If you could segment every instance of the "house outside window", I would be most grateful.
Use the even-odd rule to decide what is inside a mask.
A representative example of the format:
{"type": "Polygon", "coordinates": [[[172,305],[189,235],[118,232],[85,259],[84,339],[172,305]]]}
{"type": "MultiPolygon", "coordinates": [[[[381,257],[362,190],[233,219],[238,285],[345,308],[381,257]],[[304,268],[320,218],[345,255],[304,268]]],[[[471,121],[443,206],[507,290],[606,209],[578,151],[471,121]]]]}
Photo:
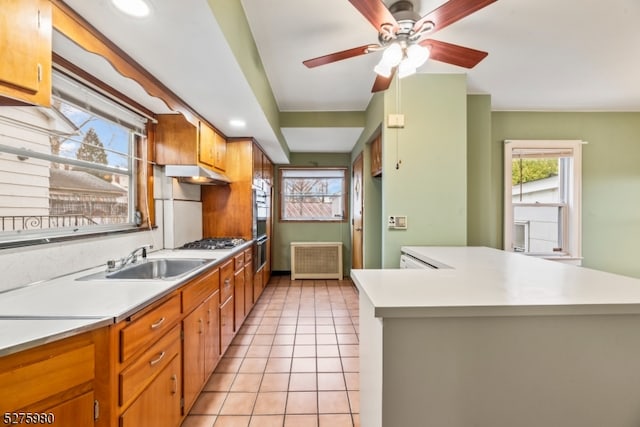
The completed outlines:
{"type": "Polygon", "coordinates": [[[280,221],[313,221],[332,222],[345,220],[346,200],[346,182],[347,168],[280,168],[280,221]]]}
{"type": "Polygon", "coordinates": [[[505,144],[505,211],[504,245],[505,250],[551,258],[560,258],[581,259],[581,157],[582,141],[548,140],[507,140],[505,144]]]}
{"type": "Polygon", "coordinates": [[[0,242],[18,242],[46,238],[117,230],[134,227],[136,177],[135,144],[146,142],[144,135],[147,120],[65,75],[55,71],[53,81],[52,108],[28,107],[0,107],[0,242]]]}

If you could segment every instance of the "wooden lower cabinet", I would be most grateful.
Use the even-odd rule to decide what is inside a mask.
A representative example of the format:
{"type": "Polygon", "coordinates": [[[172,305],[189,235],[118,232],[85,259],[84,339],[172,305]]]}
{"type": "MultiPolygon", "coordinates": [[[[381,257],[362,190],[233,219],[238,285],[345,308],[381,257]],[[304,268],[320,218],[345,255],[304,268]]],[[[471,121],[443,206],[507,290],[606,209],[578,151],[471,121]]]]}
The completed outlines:
{"type": "Polygon", "coordinates": [[[263,281],[264,267],[263,267],[254,274],[253,279],[253,303],[255,304],[259,298],[262,292],[263,288],[263,281]]]}
{"type": "Polygon", "coordinates": [[[98,352],[94,339],[96,332],[83,334],[0,358],[0,410],[4,424],[22,424],[26,422],[11,418],[13,413],[25,412],[42,414],[47,418],[46,422],[30,422],[34,424],[52,424],[48,421],[53,419],[54,425],[65,426],[94,427],[94,398],[96,356],[98,352]]]}
{"type": "MultiPolygon", "coordinates": [[[[91,391],[40,412],[43,413],[50,413],[54,415],[56,422],[52,425],[65,426],[94,426],[94,403],[95,399],[93,391],[91,391]]],[[[37,423],[41,425],[46,423],[37,423]]]]}
{"type": "Polygon", "coordinates": [[[219,322],[218,318],[219,290],[210,296],[190,314],[183,318],[183,354],[184,414],[189,411],[215,367],[220,357],[219,350],[219,322]]]}
{"type": "Polygon", "coordinates": [[[181,383],[180,379],[181,363],[181,359],[178,354],[170,362],[160,373],[147,388],[125,412],[120,416],[120,427],[139,427],[143,426],[166,427],[174,427],[178,426],[181,420],[180,399],[181,401],[181,383]]]}
{"type": "Polygon", "coordinates": [[[234,301],[232,296],[220,305],[220,333],[221,355],[225,352],[229,346],[234,336],[234,301]]]}
{"type": "Polygon", "coordinates": [[[207,320],[205,323],[205,336],[204,359],[205,382],[213,372],[221,357],[219,333],[220,329],[219,307],[220,303],[220,294],[218,290],[206,301],[207,311],[207,320]]]}
{"type": "Polygon", "coordinates": [[[234,301],[235,309],[234,307],[235,314],[234,331],[238,332],[244,321],[245,317],[245,278],[244,267],[234,273],[234,285],[235,289],[234,294],[234,301]]]}
{"type": "Polygon", "coordinates": [[[245,318],[250,312],[254,304],[253,299],[253,266],[250,262],[248,265],[245,265],[244,274],[244,285],[245,289],[244,293],[245,301],[245,318]]]}

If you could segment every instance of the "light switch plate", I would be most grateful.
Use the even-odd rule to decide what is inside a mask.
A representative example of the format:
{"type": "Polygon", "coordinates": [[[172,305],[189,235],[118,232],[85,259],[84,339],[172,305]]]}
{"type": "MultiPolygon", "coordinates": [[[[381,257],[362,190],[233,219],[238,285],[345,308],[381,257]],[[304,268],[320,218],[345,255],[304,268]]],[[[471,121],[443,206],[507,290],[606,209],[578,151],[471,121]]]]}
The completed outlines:
{"type": "Polygon", "coordinates": [[[401,230],[407,229],[408,224],[407,223],[407,216],[405,215],[398,215],[394,216],[389,216],[388,219],[388,228],[391,229],[403,229],[401,230]]]}
{"type": "Polygon", "coordinates": [[[387,123],[387,127],[392,128],[404,128],[405,124],[405,118],[404,114],[389,114],[388,117],[387,123]]]}

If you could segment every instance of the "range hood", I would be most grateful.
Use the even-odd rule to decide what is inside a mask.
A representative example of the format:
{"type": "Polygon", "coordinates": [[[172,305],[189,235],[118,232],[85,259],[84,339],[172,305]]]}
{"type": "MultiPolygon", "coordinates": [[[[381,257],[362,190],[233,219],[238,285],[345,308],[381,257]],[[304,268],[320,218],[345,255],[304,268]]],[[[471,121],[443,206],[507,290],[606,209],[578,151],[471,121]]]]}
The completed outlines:
{"type": "Polygon", "coordinates": [[[165,175],[168,177],[172,177],[177,178],[180,182],[193,184],[206,185],[227,185],[231,182],[229,178],[223,174],[197,165],[167,165],[165,168],[165,175]]]}

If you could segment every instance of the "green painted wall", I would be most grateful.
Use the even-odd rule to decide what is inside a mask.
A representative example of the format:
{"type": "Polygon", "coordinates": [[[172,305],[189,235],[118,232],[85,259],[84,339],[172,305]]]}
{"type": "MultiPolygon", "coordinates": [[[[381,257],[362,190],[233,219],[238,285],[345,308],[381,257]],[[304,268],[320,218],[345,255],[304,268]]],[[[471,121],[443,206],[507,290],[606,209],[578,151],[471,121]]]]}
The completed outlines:
{"type": "MultiPolygon", "coordinates": [[[[640,235],[640,149],[640,113],[596,113],[518,112],[492,112],[492,139],[488,150],[493,152],[492,157],[502,156],[502,141],[506,139],[580,139],[588,142],[583,149],[583,266],[640,278],[638,239],[640,235]]],[[[497,167],[492,171],[495,182],[503,169],[497,167]]],[[[488,209],[495,210],[498,204],[492,199],[488,204],[488,209]]],[[[496,218],[496,225],[502,227],[501,220],[496,218]]]]}
{"type": "Polygon", "coordinates": [[[372,98],[365,112],[365,127],[351,154],[351,164],[359,154],[363,153],[363,231],[363,266],[367,269],[376,269],[382,267],[382,188],[383,182],[381,177],[371,177],[371,154],[369,145],[374,137],[380,132],[384,115],[384,93],[377,93],[372,98]]]}
{"type": "Polygon", "coordinates": [[[503,159],[502,152],[492,143],[491,126],[491,95],[468,95],[467,100],[467,206],[467,245],[472,246],[486,246],[498,248],[502,246],[503,233],[502,226],[503,211],[502,206],[502,168],[503,159]]]}
{"type": "MultiPolygon", "coordinates": [[[[300,223],[280,222],[278,217],[279,207],[279,182],[276,178],[274,189],[274,224],[272,248],[273,259],[272,270],[277,271],[290,271],[290,243],[296,241],[343,241],[343,273],[348,276],[351,263],[351,248],[350,225],[349,221],[338,223],[300,223]]],[[[339,166],[350,167],[350,153],[341,154],[311,153],[291,153],[289,166],[304,166],[308,167],[323,166],[339,166]]],[[[278,165],[276,169],[276,177],[279,176],[279,168],[283,165],[278,165]]]]}
{"type": "Polygon", "coordinates": [[[339,111],[335,112],[331,111],[326,112],[318,111],[312,112],[280,112],[280,124],[283,128],[292,127],[363,127],[366,119],[366,112],[362,111],[339,111]]]}
{"type": "Polygon", "coordinates": [[[399,85],[394,84],[385,92],[384,113],[385,118],[390,113],[404,113],[406,126],[402,129],[384,128],[383,132],[382,243],[382,264],[384,268],[398,268],[400,247],[404,245],[465,245],[467,241],[467,113],[466,76],[459,74],[417,74],[400,81],[399,85]],[[384,225],[389,215],[408,215],[408,230],[390,230],[384,225]]]}

